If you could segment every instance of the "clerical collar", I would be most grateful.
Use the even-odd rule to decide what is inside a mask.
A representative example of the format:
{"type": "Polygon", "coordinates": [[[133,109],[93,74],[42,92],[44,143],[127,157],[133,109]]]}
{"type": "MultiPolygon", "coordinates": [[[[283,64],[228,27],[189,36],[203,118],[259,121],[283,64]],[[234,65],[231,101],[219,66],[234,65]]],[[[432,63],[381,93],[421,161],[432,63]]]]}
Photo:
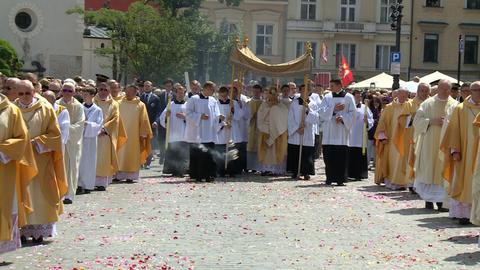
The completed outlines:
{"type": "MultiPolygon", "coordinates": [[[[299,105],[303,105],[304,103],[303,99],[300,97],[297,98],[298,102],[299,105]]],[[[309,99],[307,97],[307,105],[309,103],[309,99]]]]}
{"type": "Polygon", "coordinates": [[[84,105],[87,109],[88,108],[92,107],[93,103],[91,104],[84,103],[84,105]]]}
{"type": "Polygon", "coordinates": [[[200,99],[207,99],[209,98],[202,93],[200,93],[198,94],[200,99]]]}
{"type": "Polygon", "coordinates": [[[288,98],[291,100],[295,99],[294,98],[294,96],[289,96],[288,98]]]}
{"type": "Polygon", "coordinates": [[[29,104],[24,104],[20,99],[18,103],[20,108],[25,109],[32,107],[38,100],[38,99],[34,97],[32,100],[33,101],[29,104]]]}
{"type": "Polygon", "coordinates": [[[361,103],[357,103],[359,104],[356,104],[356,108],[361,108],[361,103]]]}
{"type": "Polygon", "coordinates": [[[174,102],[174,104],[183,104],[186,102],[182,100],[183,101],[179,101],[175,99],[174,102]]]}
{"type": "Polygon", "coordinates": [[[337,93],[333,92],[332,93],[332,97],[345,97],[346,93],[346,91],[342,89],[342,90],[337,93]]]}
{"type": "Polygon", "coordinates": [[[222,104],[230,104],[230,99],[228,99],[224,101],[223,101],[219,99],[219,103],[222,104]]]}

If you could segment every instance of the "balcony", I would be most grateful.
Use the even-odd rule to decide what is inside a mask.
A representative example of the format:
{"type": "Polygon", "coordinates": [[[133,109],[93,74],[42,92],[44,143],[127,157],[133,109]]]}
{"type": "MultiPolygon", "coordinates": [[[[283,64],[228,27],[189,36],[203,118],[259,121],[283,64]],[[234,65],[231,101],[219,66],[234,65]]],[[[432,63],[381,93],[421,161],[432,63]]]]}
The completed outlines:
{"type": "Polygon", "coordinates": [[[287,30],[290,31],[321,31],[323,28],[323,23],[322,21],[304,20],[288,20],[287,23],[287,30]]]}

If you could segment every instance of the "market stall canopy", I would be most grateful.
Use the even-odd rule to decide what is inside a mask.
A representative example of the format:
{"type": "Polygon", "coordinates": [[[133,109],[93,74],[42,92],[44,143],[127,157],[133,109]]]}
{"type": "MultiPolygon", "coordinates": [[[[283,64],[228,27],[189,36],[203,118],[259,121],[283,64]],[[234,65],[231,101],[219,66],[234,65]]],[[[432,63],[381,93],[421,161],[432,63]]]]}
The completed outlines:
{"type": "MultiPolygon", "coordinates": [[[[386,89],[391,89],[393,84],[393,76],[390,75],[383,72],[375,76],[360,82],[354,84],[349,86],[348,88],[356,89],[357,88],[370,88],[373,82],[375,84],[375,88],[386,89]]],[[[404,84],[405,82],[401,80],[400,81],[400,85],[404,84]]]]}
{"type": "MultiPolygon", "coordinates": [[[[438,71],[436,71],[432,73],[420,78],[420,82],[428,83],[429,84],[433,85],[438,84],[438,81],[442,79],[446,79],[450,81],[452,83],[457,83],[457,79],[454,78],[442,73],[438,71]]],[[[460,81],[459,83],[460,85],[464,83],[460,81]]]]}
{"type": "Polygon", "coordinates": [[[233,50],[231,55],[230,60],[235,66],[255,72],[260,74],[269,75],[273,77],[279,77],[301,73],[310,73],[312,60],[311,49],[307,48],[305,54],[300,57],[288,62],[279,64],[270,64],[266,63],[255,55],[247,46],[236,46],[233,50]]]}

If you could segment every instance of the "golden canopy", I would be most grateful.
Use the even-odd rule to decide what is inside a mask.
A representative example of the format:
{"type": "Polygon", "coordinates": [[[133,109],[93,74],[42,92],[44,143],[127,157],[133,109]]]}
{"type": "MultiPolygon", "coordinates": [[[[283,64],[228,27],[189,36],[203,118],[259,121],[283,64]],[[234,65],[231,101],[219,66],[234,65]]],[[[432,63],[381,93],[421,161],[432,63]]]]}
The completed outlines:
{"type": "Polygon", "coordinates": [[[239,45],[237,41],[237,46],[235,46],[233,50],[231,55],[230,60],[234,65],[238,66],[243,69],[253,71],[253,72],[272,76],[273,77],[282,77],[287,75],[291,75],[301,73],[310,73],[311,70],[312,56],[311,46],[307,45],[305,54],[300,57],[285,63],[277,64],[270,64],[266,63],[255,55],[246,45],[239,45]]]}

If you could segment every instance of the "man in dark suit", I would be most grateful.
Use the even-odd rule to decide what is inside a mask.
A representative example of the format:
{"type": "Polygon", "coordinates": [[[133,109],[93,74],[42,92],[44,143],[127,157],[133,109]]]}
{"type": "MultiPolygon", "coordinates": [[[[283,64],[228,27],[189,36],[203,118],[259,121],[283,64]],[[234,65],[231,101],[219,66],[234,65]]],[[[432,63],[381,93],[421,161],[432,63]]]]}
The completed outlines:
{"type": "MultiPolygon", "coordinates": [[[[160,101],[159,106],[159,115],[164,111],[168,104],[168,100],[170,95],[173,101],[172,91],[173,89],[173,84],[174,84],[172,79],[166,79],[163,84],[164,88],[164,89],[160,95],[158,96],[160,101]]],[[[163,164],[165,152],[165,150],[166,130],[159,123],[155,123],[156,128],[157,126],[158,132],[158,137],[159,155],[158,153],[159,160],[159,164],[163,164]]]]}
{"type": "MultiPolygon", "coordinates": [[[[143,87],[143,92],[140,96],[140,100],[145,104],[147,111],[150,123],[152,125],[152,129],[154,133],[154,139],[155,139],[157,127],[157,123],[155,121],[158,117],[162,111],[161,106],[161,101],[159,97],[152,92],[153,89],[151,81],[145,81],[143,87]]],[[[149,169],[153,156],[151,153],[145,162],[144,167],[145,169],[149,169]]]]}

